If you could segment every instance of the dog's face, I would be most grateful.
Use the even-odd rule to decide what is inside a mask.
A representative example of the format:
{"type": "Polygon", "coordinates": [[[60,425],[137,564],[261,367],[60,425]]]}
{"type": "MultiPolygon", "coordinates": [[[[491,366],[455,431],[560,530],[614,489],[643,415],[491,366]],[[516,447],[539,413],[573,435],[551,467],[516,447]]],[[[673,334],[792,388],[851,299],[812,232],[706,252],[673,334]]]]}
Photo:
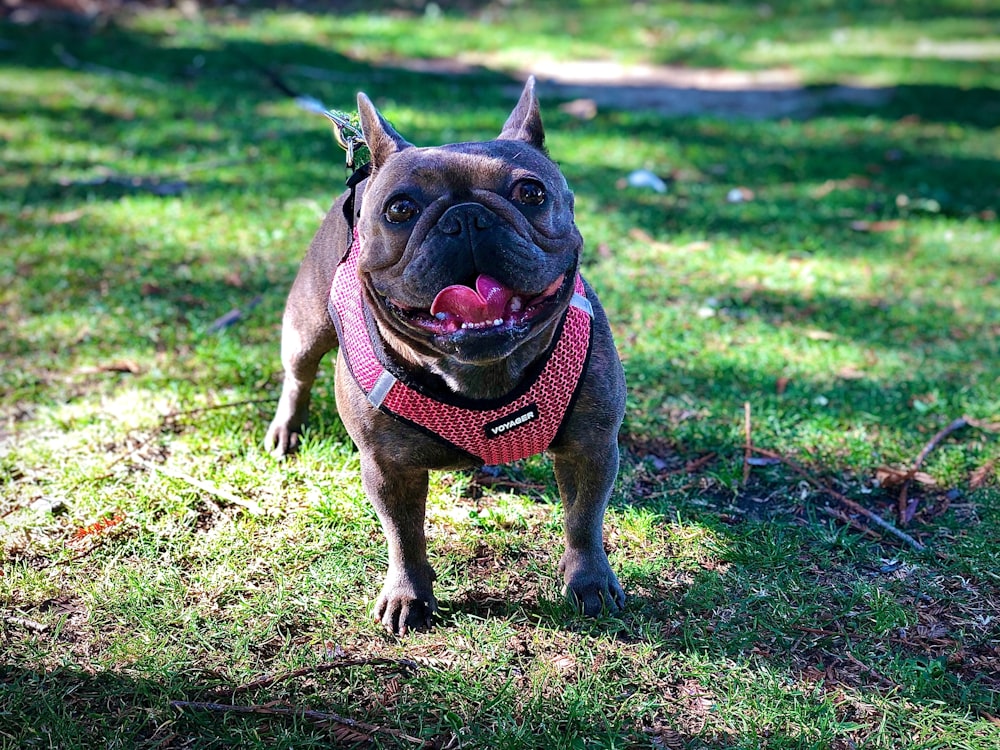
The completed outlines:
{"type": "Polygon", "coordinates": [[[533,87],[530,82],[497,140],[420,149],[409,144],[388,125],[365,96],[358,97],[362,129],[372,155],[373,172],[364,191],[358,224],[361,246],[359,269],[367,300],[384,335],[396,346],[406,347],[422,356],[449,357],[473,365],[502,359],[558,319],[572,295],[582,240],[573,220],[573,197],[560,171],[543,150],[544,136],[533,87]]]}

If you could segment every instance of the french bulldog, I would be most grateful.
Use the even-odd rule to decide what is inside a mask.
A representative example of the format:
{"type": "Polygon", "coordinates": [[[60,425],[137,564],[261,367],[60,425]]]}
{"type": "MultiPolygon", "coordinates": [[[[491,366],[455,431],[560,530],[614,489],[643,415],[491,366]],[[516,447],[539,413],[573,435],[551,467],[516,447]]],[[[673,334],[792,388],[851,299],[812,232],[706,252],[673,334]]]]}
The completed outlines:
{"type": "Polygon", "coordinates": [[[617,438],[625,407],[625,378],[606,317],[595,293],[578,275],[583,240],[574,222],[574,198],[561,171],[548,155],[534,80],[530,79],[496,140],[416,148],[398,134],[363,93],[358,95],[359,124],[370,153],[370,175],[337,199],[323,221],[293,282],[284,312],[281,349],[284,377],[280,400],[266,436],[267,449],[280,458],[297,449],[307,417],[311,390],[323,355],[336,347],[335,391],[338,414],[360,452],[362,485],[379,516],[388,545],[388,570],[373,616],[396,635],[430,626],[437,608],[425,540],[425,510],[429,470],[467,469],[549,450],[564,510],[565,549],[559,563],[567,599],[589,617],[622,609],[625,593],[610,566],[603,544],[602,521],[620,464],[617,438]]]}

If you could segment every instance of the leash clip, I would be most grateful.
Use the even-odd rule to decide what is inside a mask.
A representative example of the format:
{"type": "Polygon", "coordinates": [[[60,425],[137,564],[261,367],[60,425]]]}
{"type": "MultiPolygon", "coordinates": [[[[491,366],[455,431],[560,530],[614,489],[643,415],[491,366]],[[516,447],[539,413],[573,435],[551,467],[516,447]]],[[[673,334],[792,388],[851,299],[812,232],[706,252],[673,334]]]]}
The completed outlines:
{"type": "Polygon", "coordinates": [[[331,110],[323,110],[322,114],[332,122],[334,137],[340,147],[346,151],[346,166],[350,169],[356,169],[356,152],[358,148],[366,146],[362,132],[346,116],[331,110]]]}

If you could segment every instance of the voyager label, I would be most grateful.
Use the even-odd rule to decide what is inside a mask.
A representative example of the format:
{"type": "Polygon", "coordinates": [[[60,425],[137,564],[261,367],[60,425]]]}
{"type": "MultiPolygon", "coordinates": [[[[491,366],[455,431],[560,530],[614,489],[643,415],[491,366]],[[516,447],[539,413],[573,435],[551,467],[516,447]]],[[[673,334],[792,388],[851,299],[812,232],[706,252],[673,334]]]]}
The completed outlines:
{"type": "Polygon", "coordinates": [[[537,404],[530,404],[521,409],[499,419],[488,423],[484,425],[485,432],[487,439],[493,439],[498,438],[514,430],[539,418],[540,415],[537,404]]]}

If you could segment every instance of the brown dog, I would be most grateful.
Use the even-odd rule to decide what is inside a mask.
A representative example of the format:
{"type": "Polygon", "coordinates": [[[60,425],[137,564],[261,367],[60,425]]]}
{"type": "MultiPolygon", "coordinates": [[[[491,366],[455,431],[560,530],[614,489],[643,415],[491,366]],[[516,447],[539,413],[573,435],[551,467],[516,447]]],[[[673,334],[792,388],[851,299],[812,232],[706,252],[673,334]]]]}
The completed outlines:
{"type": "Polygon", "coordinates": [[[567,597],[588,616],[621,609],[625,596],[603,549],[602,520],[618,469],[617,437],[626,402],[624,375],[606,318],[594,292],[577,274],[583,241],[574,223],[573,196],[557,166],[548,157],[533,79],[529,81],[497,140],[417,149],[397,134],[362,93],[358,98],[361,127],[371,154],[371,175],[334,203],[313,241],[290,292],[284,314],[281,350],[285,376],[280,402],[265,441],[278,457],[295,450],[307,415],[311,388],[322,356],[337,346],[336,401],[342,421],[360,451],[363,487],[380,518],[388,544],[389,569],[373,615],[394,633],[430,625],[436,606],[424,532],[428,471],[500,463],[547,449],[553,455],[555,474],[565,512],[565,551],[560,562],[567,597]]]}

